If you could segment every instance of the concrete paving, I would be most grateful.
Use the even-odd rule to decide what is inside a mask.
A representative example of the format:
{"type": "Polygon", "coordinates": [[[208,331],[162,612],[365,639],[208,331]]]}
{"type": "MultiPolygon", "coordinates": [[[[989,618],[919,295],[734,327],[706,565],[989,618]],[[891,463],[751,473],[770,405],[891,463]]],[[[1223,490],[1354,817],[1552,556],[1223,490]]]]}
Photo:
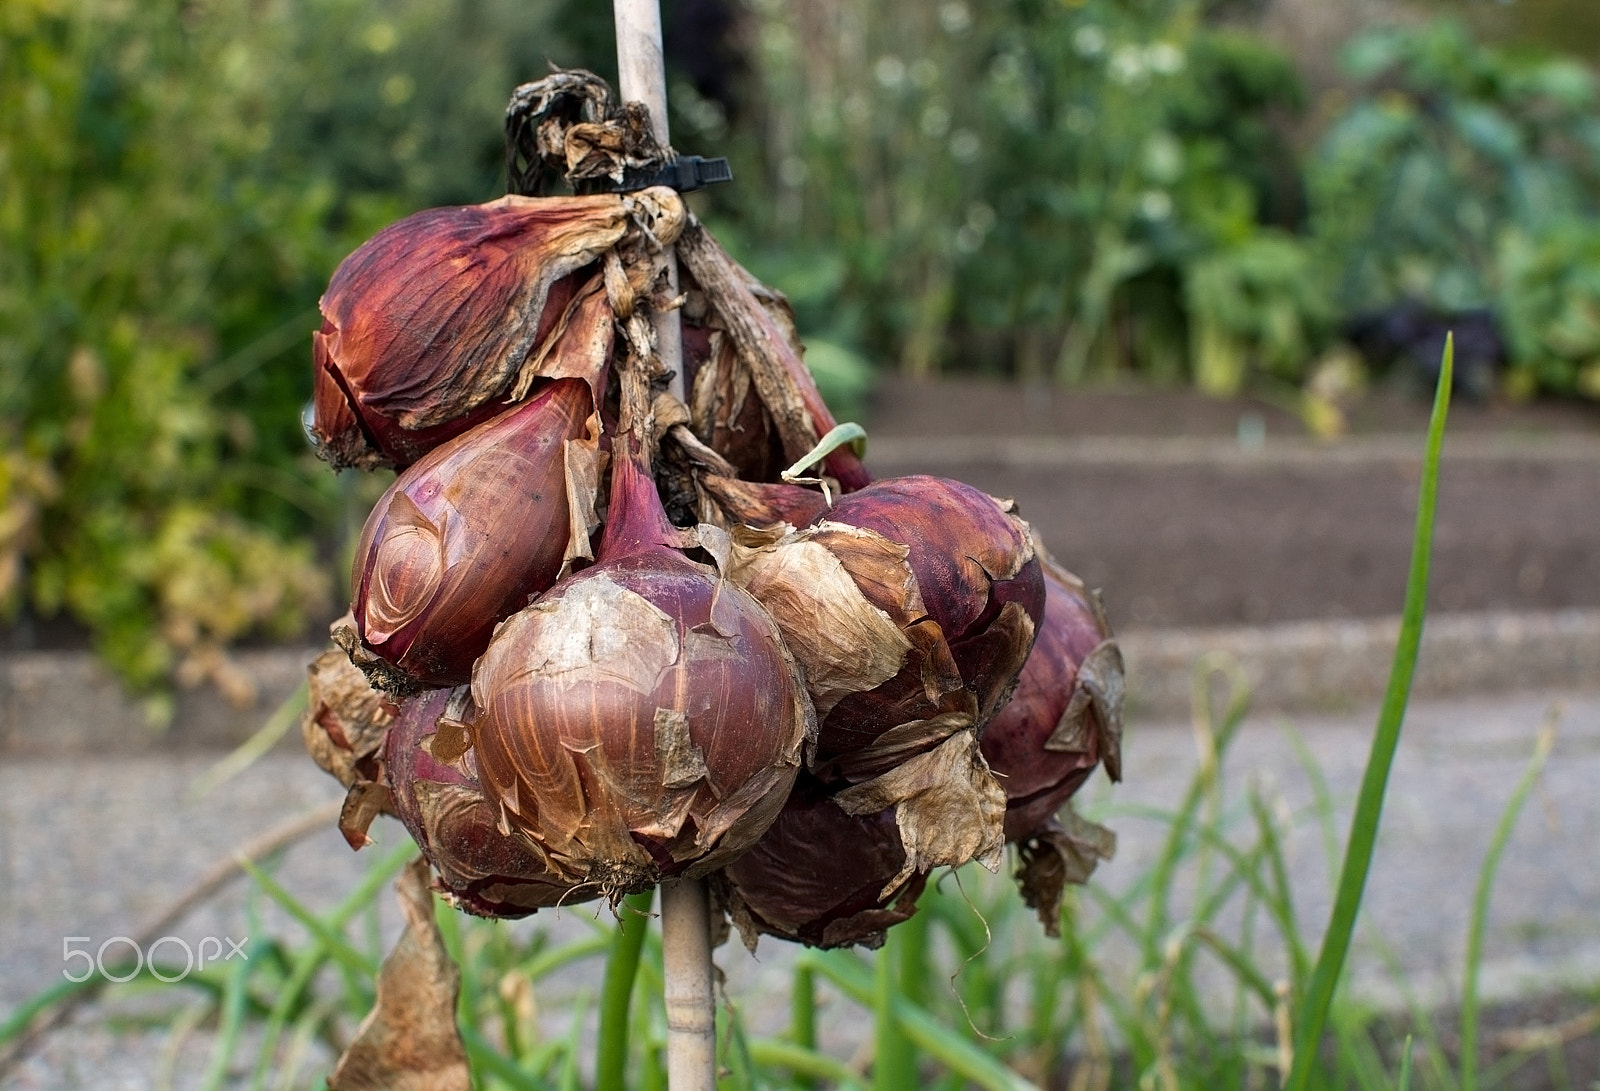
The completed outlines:
{"type": "MultiPolygon", "coordinates": [[[[1472,891],[1495,825],[1546,719],[1558,721],[1555,749],[1503,858],[1484,947],[1484,993],[1496,1000],[1600,983],[1600,703],[1598,687],[1414,702],[1391,781],[1388,809],[1350,969],[1355,990],[1382,1003],[1449,1001],[1457,996],[1472,891]]],[[[202,800],[185,794],[219,754],[196,751],[177,754],[9,758],[0,767],[0,1020],[29,996],[62,980],[64,936],[86,937],[94,950],[109,937],[132,935],[214,862],[289,816],[339,796],[338,787],[298,754],[275,751],[202,800]]],[[[1265,713],[1248,719],[1223,763],[1223,813],[1242,816],[1227,828],[1238,843],[1251,841],[1244,794],[1258,789],[1283,821],[1299,920],[1314,934],[1328,913],[1329,867],[1312,784],[1284,717],[1265,713]]],[[[89,1010],[2,1083],[15,1088],[155,1088],[165,1073],[177,1087],[194,1085],[206,1063],[206,1035],[192,1035],[180,1049],[169,1029],[106,1021],[104,1006],[89,1010]]],[[[1159,851],[1165,827],[1140,813],[1174,806],[1198,766],[1195,734],[1181,718],[1143,717],[1129,726],[1125,784],[1114,789],[1099,779],[1084,793],[1084,809],[1118,829],[1120,852],[1093,881],[1123,894],[1159,851]]],[[[1336,715],[1299,715],[1293,723],[1334,801],[1333,827],[1342,839],[1367,753],[1376,708],[1367,705],[1336,715]]],[[[387,821],[376,829],[383,846],[354,855],[330,828],[288,851],[276,872],[284,885],[313,908],[327,908],[359,881],[373,857],[405,836],[387,821]]],[[[194,946],[207,936],[303,939],[301,929],[241,882],[168,930],[194,946]]],[[[757,1032],[780,1027],[789,948],[768,942],[753,960],[734,944],[718,952],[734,995],[757,1032]]],[[[547,1020],[560,1024],[564,999],[598,987],[592,962],[548,984],[538,1000],[547,1020]]],[[[835,1005],[829,1021],[830,1043],[847,1055],[863,1021],[835,1005]]],[[[571,935],[594,927],[584,910],[515,924],[571,935]]],[[[1048,948],[1025,917],[1025,927],[996,940],[1048,948]]],[[[1255,954],[1269,970],[1282,961],[1265,939],[1255,954]]],[[[1131,960],[1113,944],[1102,954],[1131,973],[1131,960]]]]}

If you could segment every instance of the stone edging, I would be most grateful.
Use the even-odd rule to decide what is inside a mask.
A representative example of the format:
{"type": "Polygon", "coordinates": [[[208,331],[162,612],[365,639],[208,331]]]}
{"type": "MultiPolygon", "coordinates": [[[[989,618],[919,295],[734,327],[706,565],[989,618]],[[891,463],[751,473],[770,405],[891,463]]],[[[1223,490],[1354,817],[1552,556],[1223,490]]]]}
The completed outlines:
{"type": "MultiPolygon", "coordinates": [[[[1237,440],[1208,437],[1112,437],[996,436],[882,437],[868,441],[875,467],[916,467],[922,472],[976,465],[996,465],[1022,469],[1051,469],[1081,466],[1191,467],[1202,464],[1228,468],[1344,471],[1353,466],[1400,463],[1422,465],[1426,436],[1411,436],[1375,436],[1326,441],[1297,437],[1274,437],[1256,445],[1242,446],[1237,440]]],[[[1600,435],[1447,435],[1442,454],[1446,463],[1471,462],[1600,463],[1600,435]]]]}
{"type": "MultiPolygon", "coordinates": [[[[1196,666],[1208,653],[1216,664],[1235,663],[1251,688],[1253,708],[1283,711],[1336,711],[1382,698],[1399,632],[1398,617],[1364,620],[1302,622],[1256,627],[1131,632],[1119,637],[1127,661],[1130,714],[1142,718],[1185,716],[1190,710],[1196,666]]],[[[1556,688],[1600,688],[1600,610],[1567,610],[1547,613],[1504,612],[1436,615],[1426,622],[1412,695],[1425,698],[1556,688]]]]}

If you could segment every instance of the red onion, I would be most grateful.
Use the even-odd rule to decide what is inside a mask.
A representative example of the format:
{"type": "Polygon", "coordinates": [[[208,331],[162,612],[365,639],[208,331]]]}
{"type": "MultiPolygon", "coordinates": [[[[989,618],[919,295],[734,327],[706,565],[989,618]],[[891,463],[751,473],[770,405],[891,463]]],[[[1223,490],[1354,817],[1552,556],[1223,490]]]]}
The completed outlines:
{"type": "Polygon", "coordinates": [[[772,826],[750,850],[724,868],[713,884],[718,896],[752,951],[760,934],[825,948],[849,945],[881,946],[886,928],[910,918],[926,883],[927,872],[914,872],[902,878],[906,857],[892,807],[864,815],[849,814],[832,799],[834,793],[818,779],[803,773],[772,826]]]}
{"type": "MultiPolygon", "coordinates": [[[[759,837],[781,806],[800,764],[802,745],[815,727],[800,676],[772,619],[744,592],[673,548],[682,536],[668,523],[634,433],[616,438],[610,510],[596,564],[562,582],[500,626],[474,672],[472,693],[477,707],[476,750],[486,789],[508,824],[536,841],[566,882],[598,883],[613,896],[679,874],[698,877],[738,855],[759,837]]],[[[641,418],[624,406],[625,424],[641,418]]]]}
{"type": "Polygon", "coordinates": [[[582,381],[566,379],[552,382],[531,399],[429,453],[398,477],[370,515],[358,546],[352,580],[356,628],[367,649],[411,677],[432,687],[468,682],[473,662],[487,645],[494,626],[552,584],[567,561],[588,554],[588,525],[599,464],[590,388],[582,381]]]}
{"type": "Polygon", "coordinates": [[[388,737],[384,753],[396,813],[439,875],[437,887],[458,908],[482,917],[521,918],[541,908],[593,899],[600,890],[572,887],[550,869],[535,845],[522,835],[499,827],[496,808],[487,801],[481,788],[474,751],[467,747],[468,732],[463,720],[472,715],[468,688],[430,690],[405,701],[388,737]]]}
{"type": "MultiPolygon", "coordinates": [[[[927,618],[937,625],[939,640],[930,631],[907,632],[918,652],[905,669],[879,687],[842,698],[821,722],[818,757],[822,762],[869,747],[889,730],[922,719],[950,715],[966,704],[967,724],[980,731],[1008,697],[1025,662],[1044,608],[1045,587],[1026,524],[1012,513],[1011,507],[970,486],[946,479],[919,475],[882,480],[838,500],[817,528],[835,524],[868,530],[902,546],[927,618]]],[[[880,590],[868,594],[879,608],[888,608],[880,590]]]]}
{"type": "Polygon", "coordinates": [[[1035,542],[1048,587],[1045,619],[1011,702],[990,723],[982,738],[982,752],[1006,789],[1005,837],[1019,848],[1017,879],[1025,902],[1035,909],[1048,935],[1059,935],[1061,902],[1067,883],[1085,883],[1100,861],[1112,857],[1116,842],[1112,832],[1073,813],[1069,800],[1099,763],[1115,781],[1121,778],[1123,662],[1097,597],[1035,542]]]}
{"type": "Polygon", "coordinates": [[[321,302],[325,323],[313,337],[315,363],[312,435],[322,455],[336,466],[404,465],[494,411],[489,406],[512,386],[523,366],[562,317],[569,301],[589,275],[575,276],[621,239],[628,225],[630,203],[617,196],[535,199],[510,196],[483,205],[425,210],[389,226],[350,255],[336,271],[321,302]]]}
{"type": "Polygon", "coordinates": [[[1011,842],[1023,839],[1042,827],[1102,761],[1113,780],[1120,779],[1122,659],[1100,604],[1076,576],[1054,563],[1041,549],[1047,592],[1045,618],[1013,697],[988,726],[982,737],[982,752],[1008,793],[1006,836],[1011,842]]]}

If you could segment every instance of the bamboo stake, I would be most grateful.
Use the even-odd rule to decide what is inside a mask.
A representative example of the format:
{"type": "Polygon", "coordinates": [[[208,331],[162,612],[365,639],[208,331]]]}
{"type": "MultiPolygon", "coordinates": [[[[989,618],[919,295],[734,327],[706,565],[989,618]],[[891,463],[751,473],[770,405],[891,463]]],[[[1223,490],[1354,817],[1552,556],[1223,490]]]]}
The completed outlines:
{"type": "Polygon", "coordinates": [[[662,940],[664,962],[668,1084],[670,1091],[713,1091],[716,1085],[715,1028],[712,995],[711,950],[708,900],[705,884],[698,880],[675,880],[661,885],[662,940]]]}
{"type": "MultiPolygon", "coordinates": [[[[622,100],[642,102],[649,110],[654,135],[663,148],[670,146],[667,100],[659,0],[613,0],[619,70],[619,93],[622,100]]],[[[672,376],[669,391],[680,400],[685,400],[679,312],[675,309],[654,312],[653,321],[659,359],[672,376]]],[[[668,247],[662,259],[669,299],[678,295],[678,275],[675,253],[668,247]]]]}
{"type": "MultiPolygon", "coordinates": [[[[712,993],[709,906],[705,885],[696,879],[665,882],[660,889],[667,1026],[667,1062],[669,1091],[714,1091],[716,1083],[714,1006],[712,993]]],[[[641,101],[649,110],[656,139],[664,148],[670,145],[659,0],[613,0],[619,65],[619,93],[624,101],[641,101]]],[[[652,317],[659,357],[672,376],[670,392],[684,400],[679,312],[675,309],[655,311],[652,317]]],[[[675,253],[669,248],[662,257],[669,297],[679,293],[675,253]]]]}

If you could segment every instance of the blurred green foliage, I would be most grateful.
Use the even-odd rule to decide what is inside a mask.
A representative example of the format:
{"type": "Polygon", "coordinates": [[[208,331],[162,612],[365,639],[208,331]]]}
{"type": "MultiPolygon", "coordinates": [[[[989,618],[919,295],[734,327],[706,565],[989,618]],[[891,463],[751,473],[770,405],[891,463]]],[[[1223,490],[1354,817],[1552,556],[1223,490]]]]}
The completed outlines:
{"type": "MultiPolygon", "coordinates": [[[[1514,391],[1600,392],[1600,132],[1592,74],[1574,62],[1487,46],[1450,21],[1368,33],[1349,47],[1350,82],[1307,155],[1295,143],[1307,105],[1291,59],[1247,30],[1249,7],[1185,0],[949,0],[921,4],[779,0],[666,0],[674,142],[686,152],[729,155],[739,181],[693,198],[733,252],[791,297],[821,382],[846,418],[861,410],[876,360],[919,376],[957,368],[1067,384],[1129,375],[1228,393],[1254,382],[1296,387],[1351,312],[1414,298],[1444,308],[1492,305],[1512,347],[1514,391]]],[[[76,618],[129,680],[148,689],[176,676],[235,684],[222,649],[243,638],[297,634],[336,611],[339,536],[363,515],[356,483],[330,475],[308,455],[297,418],[310,389],[307,348],[318,296],[336,262],[380,226],[422,206],[488,200],[503,190],[500,122],[508,90],[553,62],[613,70],[609,8],[572,0],[264,0],[244,7],[203,0],[11,0],[0,8],[0,611],[76,618]]]]}
{"type": "Polygon", "coordinates": [[[1349,44],[1344,61],[1364,89],[1324,133],[1307,166],[1319,263],[1331,273],[1333,300],[1344,312],[1376,308],[1405,297],[1450,310],[1491,306],[1500,318],[1515,367],[1509,382],[1524,393],[1543,390],[1594,395],[1600,388],[1600,266],[1594,217],[1600,210],[1600,103],[1593,74],[1577,61],[1492,48],[1477,40],[1457,21],[1441,20],[1417,28],[1368,32],[1349,44]]]}
{"type": "Polygon", "coordinates": [[[761,179],[720,210],[751,240],[752,267],[781,286],[800,282],[834,338],[919,376],[950,367],[1008,371],[1030,381],[1074,382],[1124,371],[1236,389],[1249,360],[1283,356],[1282,338],[1302,342],[1323,322],[1313,291],[1256,273],[1267,262],[1302,268],[1296,239],[1268,223],[1293,223],[1300,198],[1294,160],[1278,121],[1300,106],[1301,91],[1288,59],[1254,37],[1209,25],[1195,0],[967,3],[881,5],[858,0],[825,7],[765,0],[755,5],[761,141],[732,146],[737,171],[761,179]],[[1190,362],[1201,345],[1218,367],[1192,373],[1190,362]]]}
{"type": "Polygon", "coordinates": [[[332,585],[312,539],[317,528],[337,525],[339,487],[307,452],[298,411],[309,392],[308,346],[321,287],[340,258],[382,224],[423,205],[488,199],[502,190],[499,123],[508,87],[542,61],[538,23],[523,4],[490,0],[377,4],[336,0],[250,4],[19,0],[0,7],[0,538],[0,607],[48,616],[64,612],[90,627],[102,651],[137,686],[209,677],[238,687],[220,650],[242,637],[295,635],[330,612],[332,585]]]}

